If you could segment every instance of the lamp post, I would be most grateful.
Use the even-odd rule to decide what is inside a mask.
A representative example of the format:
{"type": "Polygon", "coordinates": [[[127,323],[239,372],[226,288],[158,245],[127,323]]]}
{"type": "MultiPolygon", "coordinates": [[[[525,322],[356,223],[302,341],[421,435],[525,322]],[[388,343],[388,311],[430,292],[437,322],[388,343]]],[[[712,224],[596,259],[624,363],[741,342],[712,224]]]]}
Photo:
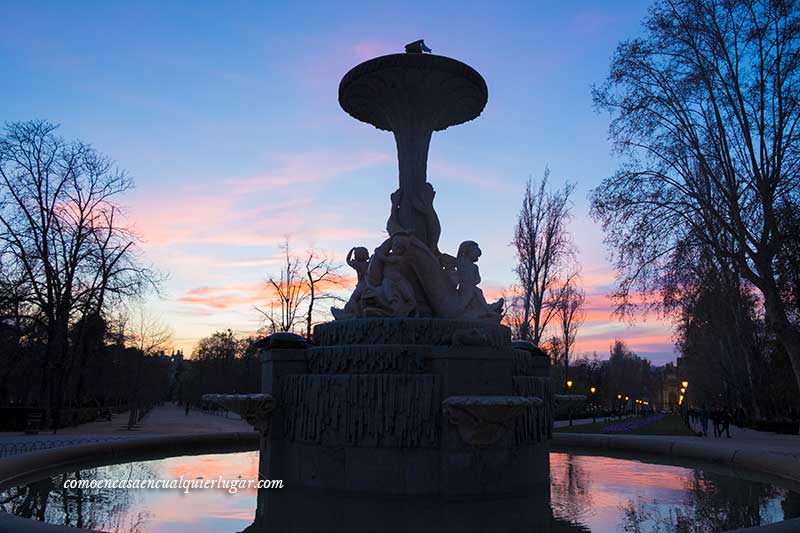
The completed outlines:
{"type": "MultiPolygon", "coordinates": [[[[572,386],[573,386],[573,382],[572,380],[568,380],[567,379],[566,384],[568,390],[568,394],[571,394],[572,386]]],[[[573,426],[572,408],[570,408],[569,411],[569,426],[573,426]]]]}
{"type": "Polygon", "coordinates": [[[680,390],[681,394],[679,401],[679,406],[682,407],[682,415],[685,423],[687,427],[690,427],[688,412],[688,399],[687,401],[688,394],[687,394],[689,382],[685,380],[681,382],[681,386],[680,390]]]}
{"type": "Polygon", "coordinates": [[[593,385],[590,389],[593,411],[593,421],[595,424],[597,420],[596,413],[597,405],[595,400],[596,398],[595,394],[597,390],[593,385]]]}

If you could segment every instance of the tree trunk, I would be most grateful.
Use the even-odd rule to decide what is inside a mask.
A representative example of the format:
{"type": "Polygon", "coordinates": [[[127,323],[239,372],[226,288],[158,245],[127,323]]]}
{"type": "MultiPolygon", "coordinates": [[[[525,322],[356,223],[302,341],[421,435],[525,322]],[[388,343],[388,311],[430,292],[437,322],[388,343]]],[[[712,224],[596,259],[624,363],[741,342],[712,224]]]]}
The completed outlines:
{"type": "Polygon", "coordinates": [[[130,431],[138,421],[138,412],[140,407],[139,402],[139,391],[142,367],[144,356],[143,352],[138,351],[134,379],[130,393],[129,400],[129,418],[127,428],[130,431]]]}
{"type": "MultiPolygon", "coordinates": [[[[795,380],[800,391],[800,331],[789,322],[784,315],[783,320],[777,319],[773,319],[773,328],[778,339],[785,348],[789,358],[795,375],[795,380]]],[[[800,408],[800,402],[798,402],[797,408],[800,408]]],[[[795,399],[796,403],[799,400],[795,399]]]]}
{"type": "MultiPolygon", "coordinates": [[[[767,318],[771,325],[778,341],[784,346],[790,361],[795,377],[798,389],[800,391],[800,330],[792,324],[788,318],[785,307],[776,288],[773,290],[761,290],[764,297],[767,318]]],[[[800,399],[795,398],[795,409],[800,409],[800,399]]]]}
{"type": "Polygon", "coordinates": [[[312,323],[312,319],[313,309],[315,301],[315,295],[314,282],[310,279],[311,277],[309,274],[310,286],[310,299],[308,308],[307,312],[306,323],[306,338],[310,341],[312,337],[311,331],[312,323]]]}

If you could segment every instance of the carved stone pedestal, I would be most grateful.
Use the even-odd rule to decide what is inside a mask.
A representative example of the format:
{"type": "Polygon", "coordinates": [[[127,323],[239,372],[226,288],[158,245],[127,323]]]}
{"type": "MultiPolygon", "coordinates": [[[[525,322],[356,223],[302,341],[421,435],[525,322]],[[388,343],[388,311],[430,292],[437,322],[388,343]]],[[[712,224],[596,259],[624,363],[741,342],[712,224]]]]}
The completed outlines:
{"type": "Polygon", "coordinates": [[[276,399],[270,436],[262,442],[262,463],[269,479],[283,479],[287,488],[314,488],[375,494],[460,496],[519,493],[547,479],[548,467],[545,440],[550,437],[552,424],[549,378],[529,374],[544,370],[533,353],[512,348],[509,329],[504,326],[463,320],[386,318],[339,320],[318,326],[314,334],[320,345],[265,345],[261,352],[263,388],[276,399]]]}

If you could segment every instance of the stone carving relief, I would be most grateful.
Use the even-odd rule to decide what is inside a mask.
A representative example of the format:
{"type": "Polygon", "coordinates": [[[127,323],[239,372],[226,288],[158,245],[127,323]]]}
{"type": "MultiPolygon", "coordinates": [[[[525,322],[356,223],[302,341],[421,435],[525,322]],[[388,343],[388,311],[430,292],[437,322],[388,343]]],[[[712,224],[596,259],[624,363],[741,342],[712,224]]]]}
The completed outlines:
{"type": "Polygon", "coordinates": [[[465,444],[479,447],[490,446],[499,442],[501,438],[512,430],[514,418],[525,413],[526,409],[534,405],[540,405],[543,401],[539,398],[512,396],[452,396],[443,401],[443,410],[450,423],[456,426],[460,437],[465,444]]]}

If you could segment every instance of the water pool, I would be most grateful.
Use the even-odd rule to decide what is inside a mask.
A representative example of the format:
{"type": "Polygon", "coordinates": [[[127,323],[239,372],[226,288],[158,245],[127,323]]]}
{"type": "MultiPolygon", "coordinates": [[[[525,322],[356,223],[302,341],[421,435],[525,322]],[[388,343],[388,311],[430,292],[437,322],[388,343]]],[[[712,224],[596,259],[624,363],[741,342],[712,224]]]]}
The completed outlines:
{"type": "Polygon", "coordinates": [[[258,452],[246,452],[169,458],[104,466],[64,473],[0,492],[0,504],[6,512],[51,523],[123,533],[187,532],[346,531],[545,531],[605,532],[612,531],[718,531],[769,523],[800,516],[800,494],[761,480],[746,479],[708,467],[664,465],[629,459],[561,452],[550,453],[550,484],[525,498],[441,503],[432,500],[370,499],[294,491],[290,488],[258,490],[193,489],[186,493],[180,489],[114,489],[64,488],[65,481],[113,479],[255,479],[258,471],[258,452]]]}

